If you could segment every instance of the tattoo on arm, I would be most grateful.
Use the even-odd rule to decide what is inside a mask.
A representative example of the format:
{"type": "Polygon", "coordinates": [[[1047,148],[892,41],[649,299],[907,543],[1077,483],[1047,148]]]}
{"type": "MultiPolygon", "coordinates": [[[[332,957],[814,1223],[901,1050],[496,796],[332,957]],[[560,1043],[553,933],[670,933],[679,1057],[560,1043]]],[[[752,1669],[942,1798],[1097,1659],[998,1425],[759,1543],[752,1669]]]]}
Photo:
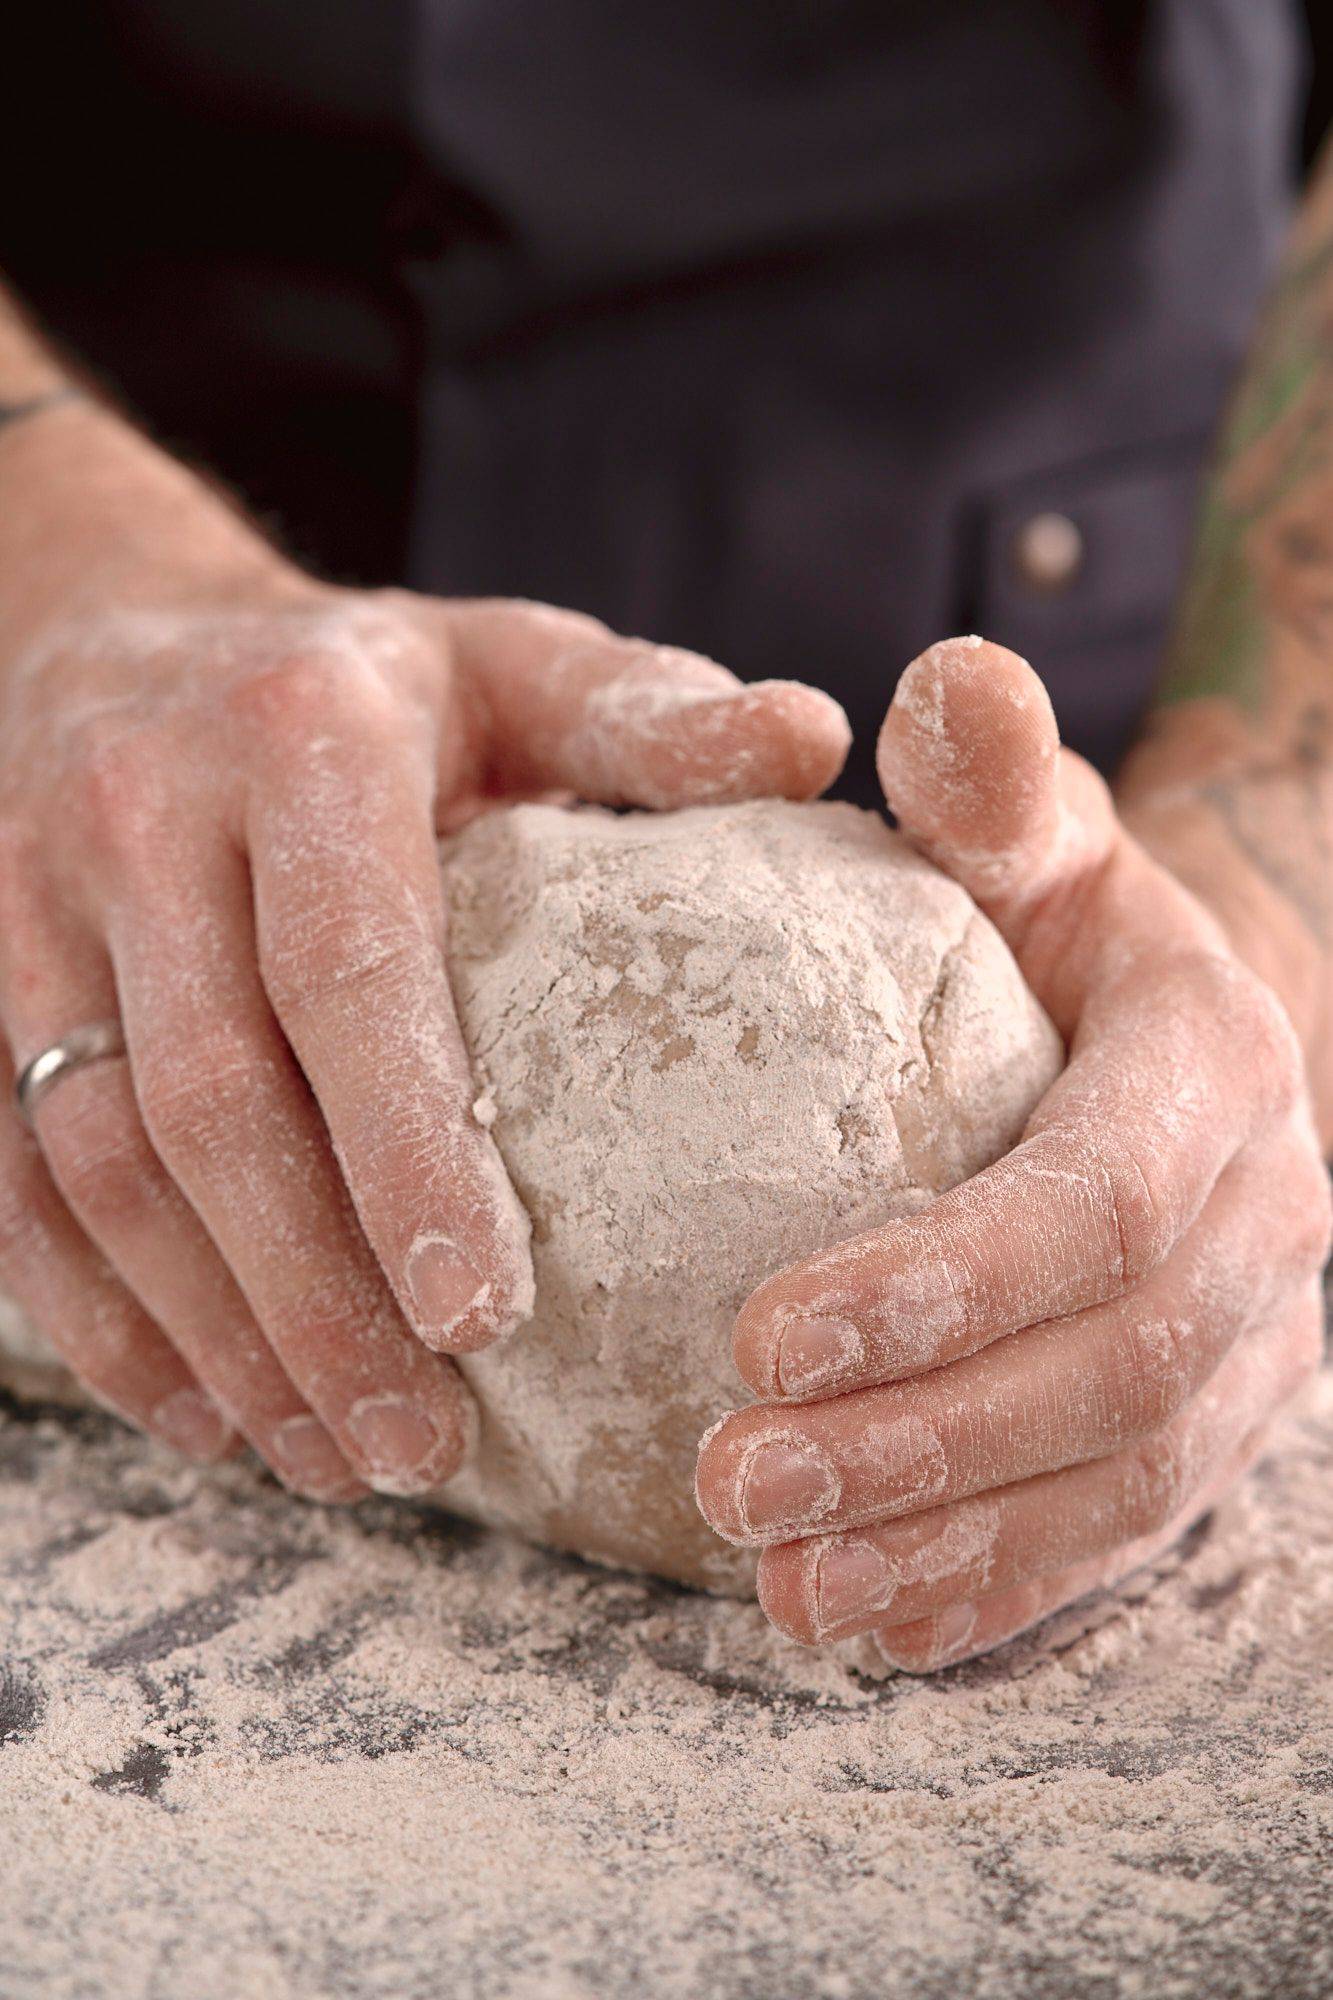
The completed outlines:
{"type": "MultiPolygon", "coordinates": [[[[1147,760],[1161,774],[1175,764],[1177,780],[1220,819],[1236,852],[1291,909],[1333,970],[1333,152],[1330,148],[1317,170],[1281,276],[1268,302],[1205,488],[1193,558],[1147,733],[1147,760]]],[[[1141,782],[1131,762],[1129,789],[1141,782]]]]}
{"type": "Polygon", "coordinates": [[[1333,704],[1312,703],[1302,718],[1291,755],[1259,756],[1243,767],[1201,782],[1197,795],[1218,813],[1234,845],[1258,875],[1291,906],[1322,953],[1333,951],[1333,704]]]}
{"type": "Polygon", "coordinates": [[[1224,430],[1198,521],[1195,551],[1158,700],[1168,703],[1220,693],[1254,709],[1262,704],[1268,625],[1292,625],[1313,646],[1333,642],[1333,523],[1327,512],[1333,493],[1333,218],[1326,240],[1295,261],[1277,285],[1224,430]]]}

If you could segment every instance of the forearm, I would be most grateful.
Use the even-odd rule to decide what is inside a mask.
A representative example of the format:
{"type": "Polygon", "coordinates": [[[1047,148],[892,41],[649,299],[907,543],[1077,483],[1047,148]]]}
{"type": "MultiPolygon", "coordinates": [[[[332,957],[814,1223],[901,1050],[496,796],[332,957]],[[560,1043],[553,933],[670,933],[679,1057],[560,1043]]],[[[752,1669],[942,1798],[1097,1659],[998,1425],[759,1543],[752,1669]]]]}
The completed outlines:
{"type": "Polygon", "coordinates": [[[1333,155],[1325,153],[1241,381],[1203,501],[1197,543],[1168,661],[1143,740],[1128,760],[1117,787],[1122,812],[1137,834],[1216,914],[1242,957],[1281,993],[1303,1042],[1325,1140],[1333,1138],[1333,155]]]}
{"type": "Polygon", "coordinates": [[[24,320],[14,301],[0,288],[0,674],[49,625],[109,608],[165,607],[197,597],[201,578],[211,578],[217,588],[278,587],[294,574],[252,525],[204,481],[162,452],[73,375],[24,320]]]}

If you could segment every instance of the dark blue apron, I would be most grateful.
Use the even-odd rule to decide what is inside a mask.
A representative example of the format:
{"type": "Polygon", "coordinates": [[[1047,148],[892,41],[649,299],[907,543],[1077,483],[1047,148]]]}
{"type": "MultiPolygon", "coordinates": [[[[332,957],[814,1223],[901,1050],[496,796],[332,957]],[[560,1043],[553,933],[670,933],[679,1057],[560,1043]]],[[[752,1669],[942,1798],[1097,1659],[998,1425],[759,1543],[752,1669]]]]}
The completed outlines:
{"type": "Polygon", "coordinates": [[[1288,0],[783,0],[626,5],[623,0],[167,0],[90,0],[83,30],[52,9],[50,61],[29,66],[6,131],[52,191],[45,208],[7,218],[0,258],[55,330],[105,372],[162,438],[219,471],[309,559],[343,578],[532,596],[593,610],[616,626],[710,651],[746,676],[797,675],[829,688],[851,711],[859,742],[849,790],[867,797],[874,734],[901,665],[940,633],[978,628],[1026,653],[1050,683],[1066,738],[1108,767],[1125,743],[1150,685],[1181,567],[1201,461],[1273,263],[1293,189],[1303,41],[1288,0]]]}

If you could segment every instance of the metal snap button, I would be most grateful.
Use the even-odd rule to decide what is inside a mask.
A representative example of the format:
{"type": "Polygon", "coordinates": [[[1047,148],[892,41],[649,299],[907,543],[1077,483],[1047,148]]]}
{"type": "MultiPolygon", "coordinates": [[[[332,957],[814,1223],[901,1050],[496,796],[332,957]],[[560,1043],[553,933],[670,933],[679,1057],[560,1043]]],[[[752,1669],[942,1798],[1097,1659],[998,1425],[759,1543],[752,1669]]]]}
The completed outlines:
{"type": "Polygon", "coordinates": [[[1045,594],[1056,594],[1068,588],[1082,569],[1086,553],[1083,534],[1076,523],[1066,515],[1053,511],[1036,514],[1018,530],[1013,542],[1013,560],[1019,578],[1029,589],[1045,594]]]}

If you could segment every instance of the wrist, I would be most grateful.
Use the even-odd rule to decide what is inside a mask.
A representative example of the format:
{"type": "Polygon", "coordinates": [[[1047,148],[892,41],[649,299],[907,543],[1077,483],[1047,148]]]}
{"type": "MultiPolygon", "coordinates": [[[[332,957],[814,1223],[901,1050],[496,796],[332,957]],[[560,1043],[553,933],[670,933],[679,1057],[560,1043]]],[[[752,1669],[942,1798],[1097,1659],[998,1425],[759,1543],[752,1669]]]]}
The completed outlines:
{"type": "Polygon", "coordinates": [[[54,626],[111,611],[186,606],[192,602],[257,596],[283,601],[315,588],[216,492],[94,400],[73,396],[59,399],[0,432],[0,660],[0,672],[54,626]]]}

